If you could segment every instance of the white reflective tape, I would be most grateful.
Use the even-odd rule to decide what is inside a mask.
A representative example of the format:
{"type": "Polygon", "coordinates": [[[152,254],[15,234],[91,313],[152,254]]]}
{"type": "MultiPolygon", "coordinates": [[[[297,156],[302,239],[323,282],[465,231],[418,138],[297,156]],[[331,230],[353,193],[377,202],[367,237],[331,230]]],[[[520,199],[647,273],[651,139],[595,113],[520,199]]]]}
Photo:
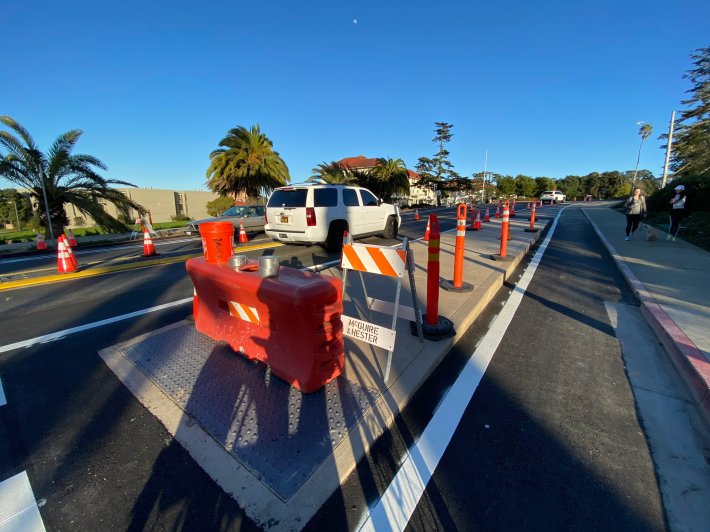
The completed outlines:
{"type": "Polygon", "coordinates": [[[466,230],[465,232],[465,228],[464,230],[457,230],[456,236],[458,237],[461,236],[465,236],[466,230]]]}

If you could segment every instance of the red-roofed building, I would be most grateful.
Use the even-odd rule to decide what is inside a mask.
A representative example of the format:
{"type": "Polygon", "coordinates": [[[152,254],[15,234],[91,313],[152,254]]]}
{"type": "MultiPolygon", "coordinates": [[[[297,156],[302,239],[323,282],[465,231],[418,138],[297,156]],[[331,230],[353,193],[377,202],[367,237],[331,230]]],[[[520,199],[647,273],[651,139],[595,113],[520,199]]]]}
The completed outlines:
{"type": "MultiPolygon", "coordinates": [[[[407,169],[410,186],[410,192],[409,196],[401,197],[397,197],[397,203],[401,205],[416,205],[421,203],[432,204],[436,204],[436,199],[435,192],[427,187],[423,187],[418,185],[420,178],[419,174],[411,170],[407,169]]],[[[378,158],[368,158],[363,155],[347,157],[337,161],[341,166],[346,167],[352,170],[359,170],[365,172],[371,171],[377,164],[378,158]]]]}

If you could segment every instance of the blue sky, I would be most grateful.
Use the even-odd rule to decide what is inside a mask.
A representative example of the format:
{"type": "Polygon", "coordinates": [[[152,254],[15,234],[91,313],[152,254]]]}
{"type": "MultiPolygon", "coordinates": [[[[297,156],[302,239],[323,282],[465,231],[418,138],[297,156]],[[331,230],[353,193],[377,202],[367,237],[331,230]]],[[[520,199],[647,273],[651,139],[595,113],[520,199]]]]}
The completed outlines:
{"type": "Polygon", "coordinates": [[[413,169],[419,156],[433,155],[434,121],[452,122],[454,137],[448,148],[456,170],[465,176],[481,170],[488,149],[488,171],[558,178],[597,171],[634,169],[639,142],[637,121],[652,123],[655,132],[644,145],[640,166],[661,176],[664,153],[657,135],[667,130],[672,109],[679,110],[689,83],[681,77],[690,66],[690,51],[710,44],[710,4],[707,0],[522,2],[505,0],[487,4],[469,1],[278,1],[274,2],[122,0],[118,2],[3,0],[0,14],[5,56],[0,74],[0,114],[9,115],[25,126],[44,150],[60,133],[76,128],[85,131],[75,152],[92,154],[108,164],[106,176],[153,188],[204,189],[208,155],[232,126],[259,124],[289,167],[293,183],[303,181],[318,163],[358,155],[402,158],[413,169]]]}

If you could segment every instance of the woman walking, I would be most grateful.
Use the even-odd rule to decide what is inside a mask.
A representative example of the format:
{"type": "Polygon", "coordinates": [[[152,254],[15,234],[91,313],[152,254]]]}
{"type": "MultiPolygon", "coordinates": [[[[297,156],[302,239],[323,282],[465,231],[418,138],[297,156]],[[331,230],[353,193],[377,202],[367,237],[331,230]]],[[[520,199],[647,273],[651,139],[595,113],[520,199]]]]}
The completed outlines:
{"type": "Polygon", "coordinates": [[[671,208],[670,217],[670,226],[669,233],[666,238],[668,240],[676,241],[681,221],[685,218],[687,212],[686,197],[685,189],[684,185],[679,185],[675,187],[676,194],[670,201],[671,208]]]}
{"type": "Polygon", "coordinates": [[[641,218],[647,213],[645,199],[641,192],[641,188],[635,188],[631,197],[625,202],[626,210],[626,218],[627,220],[625,241],[631,240],[631,237],[638,228],[641,218]]]}

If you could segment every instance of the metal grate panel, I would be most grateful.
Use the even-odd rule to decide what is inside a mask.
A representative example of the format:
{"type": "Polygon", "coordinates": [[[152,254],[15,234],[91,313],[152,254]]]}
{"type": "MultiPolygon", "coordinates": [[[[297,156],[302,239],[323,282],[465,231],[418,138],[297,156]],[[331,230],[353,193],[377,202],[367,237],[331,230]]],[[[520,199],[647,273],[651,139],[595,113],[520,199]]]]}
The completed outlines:
{"type": "Polygon", "coordinates": [[[213,340],[195,330],[194,325],[189,323],[142,339],[117,346],[126,357],[229,452],[284,500],[289,499],[379,397],[380,393],[341,377],[331,382],[318,393],[304,394],[271,374],[267,366],[234,353],[228,345],[213,340]]]}

